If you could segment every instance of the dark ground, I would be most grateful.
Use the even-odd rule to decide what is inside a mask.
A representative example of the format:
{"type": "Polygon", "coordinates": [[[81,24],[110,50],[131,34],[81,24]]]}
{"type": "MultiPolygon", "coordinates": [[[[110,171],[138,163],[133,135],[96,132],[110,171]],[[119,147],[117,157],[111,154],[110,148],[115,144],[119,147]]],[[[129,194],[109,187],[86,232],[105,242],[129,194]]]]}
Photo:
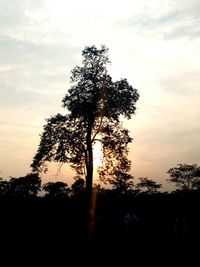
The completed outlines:
{"type": "Polygon", "coordinates": [[[199,266],[192,263],[199,258],[200,225],[199,206],[199,195],[184,197],[170,195],[164,196],[157,196],[134,198],[98,198],[95,226],[89,241],[86,233],[87,225],[85,217],[84,206],[82,200],[49,200],[45,199],[25,200],[1,200],[0,204],[1,216],[0,224],[1,228],[0,266],[49,266],[94,266],[124,266],[163,265],[178,266],[189,261],[189,266],[199,266]],[[126,213],[132,211],[137,215],[139,221],[127,227],[124,226],[123,220],[126,213]]]}

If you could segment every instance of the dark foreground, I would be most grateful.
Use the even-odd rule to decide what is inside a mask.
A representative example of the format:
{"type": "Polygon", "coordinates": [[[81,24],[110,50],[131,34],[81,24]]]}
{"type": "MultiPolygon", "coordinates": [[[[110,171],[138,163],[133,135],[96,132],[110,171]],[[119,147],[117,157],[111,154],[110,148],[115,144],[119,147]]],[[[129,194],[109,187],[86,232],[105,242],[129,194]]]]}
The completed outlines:
{"type": "Polygon", "coordinates": [[[150,264],[162,266],[167,265],[173,266],[174,264],[178,266],[183,263],[189,262],[189,266],[196,266],[193,261],[198,260],[200,235],[199,196],[197,195],[188,197],[166,196],[165,197],[157,195],[153,197],[127,198],[102,198],[97,201],[96,212],[92,226],[88,224],[85,215],[84,201],[80,200],[53,200],[45,199],[23,200],[1,200],[0,205],[1,212],[0,217],[1,235],[0,266],[110,266],[141,266],[146,264],[150,264]],[[124,222],[124,218],[126,214],[132,212],[137,216],[138,220],[126,225],[124,222]],[[88,228],[93,229],[88,237],[88,228]]]}

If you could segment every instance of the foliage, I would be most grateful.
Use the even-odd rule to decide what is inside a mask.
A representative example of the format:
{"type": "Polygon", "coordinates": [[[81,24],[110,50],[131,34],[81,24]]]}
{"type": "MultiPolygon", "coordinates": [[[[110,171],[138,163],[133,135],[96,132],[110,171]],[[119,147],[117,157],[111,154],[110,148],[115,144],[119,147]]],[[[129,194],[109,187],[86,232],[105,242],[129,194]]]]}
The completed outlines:
{"type": "Polygon", "coordinates": [[[128,193],[128,191],[133,189],[134,185],[133,181],[133,177],[132,175],[128,173],[130,169],[130,160],[129,162],[126,158],[122,158],[119,164],[119,165],[114,168],[113,167],[113,171],[108,179],[108,181],[111,185],[113,190],[114,190],[119,193],[122,194],[128,193]]]}
{"type": "Polygon", "coordinates": [[[43,185],[43,190],[47,192],[45,196],[52,197],[56,197],[63,198],[67,197],[70,193],[70,189],[68,187],[67,183],[62,182],[58,181],[56,182],[49,182],[43,185]]]}
{"type": "Polygon", "coordinates": [[[137,183],[135,187],[140,190],[146,193],[150,194],[158,192],[158,188],[159,190],[162,186],[163,185],[159,184],[152,180],[147,177],[140,177],[139,179],[140,181],[141,182],[137,183]]]}
{"type": "Polygon", "coordinates": [[[79,178],[77,177],[71,187],[73,195],[76,196],[78,196],[84,191],[85,187],[85,182],[83,178],[79,178]]]}
{"type": "Polygon", "coordinates": [[[177,167],[170,168],[167,173],[171,176],[170,177],[168,180],[168,181],[176,184],[177,189],[182,190],[191,190],[200,189],[200,166],[197,166],[197,164],[178,164],[177,167]]]}
{"type": "Polygon", "coordinates": [[[86,189],[92,191],[93,173],[93,149],[96,142],[101,142],[104,159],[104,165],[100,171],[100,175],[103,180],[109,173],[113,173],[117,165],[127,157],[128,150],[127,147],[132,140],[127,129],[124,129],[120,120],[122,116],[128,119],[134,114],[136,109],[135,104],[139,97],[138,91],[129,84],[126,79],[120,79],[119,81],[113,82],[111,77],[107,72],[106,66],[109,62],[107,53],[108,49],[103,46],[99,50],[94,46],[87,47],[82,51],[83,61],[83,67],[76,67],[72,70],[71,79],[72,86],[68,91],[63,100],[63,107],[68,109],[66,115],[58,114],[48,119],[43,132],[38,150],[33,160],[32,167],[34,171],[46,170],[46,161],[54,161],[64,163],[69,163],[76,172],[78,176],[86,178],[86,189]]]}
{"type": "Polygon", "coordinates": [[[40,190],[41,183],[41,179],[38,175],[37,173],[30,173],[23,177],[15,178],[16,177],[11,177],[9,181],[6,181],[1,179],[0,182],[0,194],[1,196],[14,197],[24,197],[22,198],[31,197],[36,197],[38,193],[40,190]]]}
{"type": "Polygon", "coordinates": [[[4,196],[8,195],[9,191],[10,185],[9,181],[3,180],[1,177],[0,180],[0,196],[4,196]]]}
{"type": "Polygon", "coordinates": [[[25,177],[13,178],[10,179],[10,189],[11,195],[16,196],[28,197],[29,196],[37,196],[37,195],[40,190],[41,183],[41,179],[38,175],[37,173],[29,173],[31,174],[27,174],[25,177]]]}

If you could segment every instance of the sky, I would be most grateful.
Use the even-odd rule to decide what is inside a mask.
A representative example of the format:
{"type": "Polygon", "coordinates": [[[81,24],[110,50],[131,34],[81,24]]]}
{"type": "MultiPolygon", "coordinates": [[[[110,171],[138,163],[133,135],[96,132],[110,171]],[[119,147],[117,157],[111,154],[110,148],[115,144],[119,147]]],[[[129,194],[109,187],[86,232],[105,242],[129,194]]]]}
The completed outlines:
{"type": "MultiPolygon", "coordinates": [[[[6,0],[0,0],[0,152],[0,176],[4,178],[22,176],[29,172],[32,159],[37,150],[45,119],[62,111],[64,115],[65,111],[61,106],[61,102],[70,85],[70,72],[76,65],[80,66],[82,61],[81,52],[86,46],[94,45],[98,47],[105,44],[109,49],[109,58],[112,63],[109,67],[109,72],[113,79],[127,78],[128,82],[139,91],[140,95],[136,113],[131,120],[124,122],[134,140],[130,146],[129,159],[133,162],[131,171],[137,181],[137,177],[147,177],[163,184],[165,189],[170,188],[170,184],[165,181],[168,177],[167,170],[181,163],[200,164],[200,59],[200,0],[150,0],[125,0],[121,1],[113,0],[103,0],[99,1],[89,0],[6,0]]],[[[69,181],[74,174],[68,167],[63,167],[59,173],[58,167],[51,167],[48,175],[43,175],[43,182],[56,180],[69,181]]]]}

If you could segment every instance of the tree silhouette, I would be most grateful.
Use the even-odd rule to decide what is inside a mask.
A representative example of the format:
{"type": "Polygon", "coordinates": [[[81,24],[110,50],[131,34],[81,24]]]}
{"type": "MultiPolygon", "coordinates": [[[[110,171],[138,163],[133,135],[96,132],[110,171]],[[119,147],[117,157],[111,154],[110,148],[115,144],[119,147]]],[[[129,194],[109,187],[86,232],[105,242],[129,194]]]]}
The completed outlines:
{"type": "Polygon", "coordinates": [[[83,61],[83,66],[73,68],[71,75],[71,81],[72,85],[63,99],[63,107],[68,110],[66,115],[58,114],[48,119],[43,132],[38,150],[33,160],[32,167],[34,171],[40,171],[46,169],[45,161],[54,161],[64,163],[69,163],[75,170],[78,176],[86,178],[86,191],[91,193],[93,180],[93,150],[95,143],[100,142],[102,146],[102,150],[104,159],[104,165],[99,172],[103,180],[109,173],[113,173],[122,160],[126,159],[128,151],[127,146],[132,140],[127,129],[123,128],[120,120],[123,116],[129,120],[136,110],[135,104],[139,97],[138,91],[131,86],[125,78],[113,83],[111,76],[108,74],[106,66],[109,62],[107,54],[109,50],[103,46],[99,49],[94,46],[87,47],[82,51],[83,61]]]}
{"type": "Polygon", "coordinates": [[[167,173],[171,176],[170,177],[168,180],[170,182],[175,183],[176,187],[180,190],[191,190],[200,189],[200,166],[197,166],[197,164],[178,164],[177,167],[170,168],[167,173]]]}
{"type": "Polygon", "coordinates": [[[120,194],[123,194],[128,193],[129,190],[132,190],[134,185],[133,180],[133,176],[127,172],[130,170],[130,160],[129,162],[126,158],[122,160],[118,166],[113,169],[113,171],[108,179],[108,182],[112,185],[112,189],[113,189],[120,194]]]}
{"type": "Polygon", "coordinates": [[[62,182],[58,181],[56,182],[49,182],[43,185],[43,189],[46,193],[47,192],[45,196],[49,197],[66,198],[68,195],[69,197],[70,191],[70,187],[69,189],[67,183],[62,182]]]}
{"type": "Polygon", "coordinates": [[[13,177],[9,180],[9,195],[13,197],[28,197],[37,196],[37,195],[40,190],[41,183],[41,179],[38,175],[37,173],[29,173],[31,174],[27,174],[25,177],[21,177],[17,178],[13,177]]]}
{"type": "Polygon", "coordinates": [[[163,185],[159,184],[152,180],[147,177],[140,177],[139,179],[140,181],[141,182],[137,183],[135,187],[140,190],[144,192],[144,193],[153,194],[151,193],[156,193],[162,186],[163,185]]]}
{"type": "Polygon", "coordinates": [[[7,196],[9,192],[10,185],[9,181],[3,180],[1,177],[0,179],[0,196],[7,196]]]}
{"type": "Polygon", "coordinates": [[[78,196],[84,191],[85,187],[85,182],[83,178],[76,178],[74,183],[72,184],[71,189],[72,187],[72,192],[74,196],[78,196]]]}

